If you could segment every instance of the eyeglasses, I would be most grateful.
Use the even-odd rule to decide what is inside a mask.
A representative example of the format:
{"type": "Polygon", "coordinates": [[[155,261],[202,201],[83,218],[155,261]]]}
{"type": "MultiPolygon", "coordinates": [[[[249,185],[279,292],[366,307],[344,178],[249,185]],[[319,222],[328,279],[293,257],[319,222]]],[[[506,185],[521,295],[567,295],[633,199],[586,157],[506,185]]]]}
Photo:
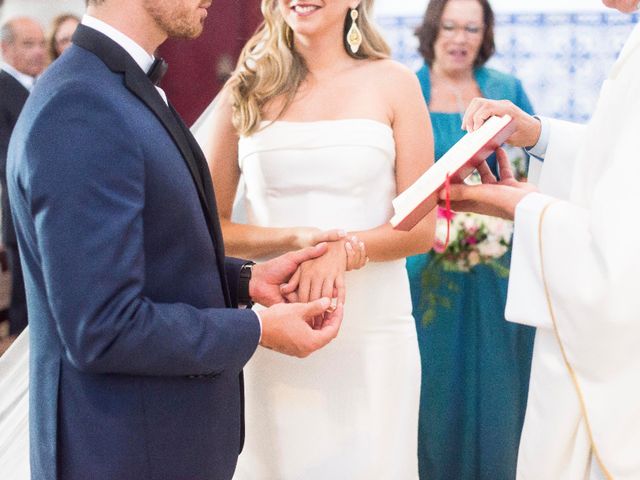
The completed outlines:
{"type": "Polygon", "coordinates": [[[440,32],[443,36],[448,37],[454,37],[459,30],[463,31],[465,35],[472,37],[476,37],[481,36],[484,32],[484,27],[474,24],[461,25],[457,25],[452,22],[443,22],[440,26],[440,32]]]}

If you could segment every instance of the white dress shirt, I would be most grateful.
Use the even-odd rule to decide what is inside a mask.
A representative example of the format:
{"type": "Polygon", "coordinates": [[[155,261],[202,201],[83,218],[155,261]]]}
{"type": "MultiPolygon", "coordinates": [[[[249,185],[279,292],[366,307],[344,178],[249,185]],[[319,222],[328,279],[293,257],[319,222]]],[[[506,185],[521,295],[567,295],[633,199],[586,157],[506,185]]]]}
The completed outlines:
{"type": "MultiPolygon", "coordinates": [[[[85,14],[82,19],[82,24],[95,30],[105,35],[122,47],[133,59],[146,74],[149,71],[155,60],[155,57],[149,53],[137,43],[129,37],[112,26],[92,16],[85,14]]],[[[169,104],[165,93],[160,87],[156,86],[157,91],[158,91],[166,104],[169,104]]]]}
{"type": "Polygon", "coordinates": [[[533,147],[525,149],[529,154],[537,158],[542,161],[544,160],[549,142],[550,127],[548,119],[544,117],[538,116],[533,116],[541,122],[541,129],[540,136],[537,143],[533,147]]]}

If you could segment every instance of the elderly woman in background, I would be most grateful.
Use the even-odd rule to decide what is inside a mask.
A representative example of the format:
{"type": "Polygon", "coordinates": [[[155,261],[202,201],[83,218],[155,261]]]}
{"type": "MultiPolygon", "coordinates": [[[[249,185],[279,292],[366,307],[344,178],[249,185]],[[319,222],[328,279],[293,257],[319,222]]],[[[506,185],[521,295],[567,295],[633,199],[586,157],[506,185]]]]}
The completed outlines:
{"type": "MultiPolygon", "coordinates": [[[[501,224],[478,216],[458,217],[453,223],[465,225],[466,232],[452,233],[450,246],[431,253],[410,257],[407,262],[422,363],[422,385],[419,428],[419,455],[420,477],[428,480],[459,479],[515,479],[517,452],[526,404],[534,330],[504,321],[510,254],[510,223],[501,224]],[[507,241],[492,240],[501,236],[507,241]]],[[[487,0],[431,0],[422,23],[417,32],[425,65],[418,73],[424,97],[428,105],[434,132],[436,161],[466,133],[461,130],[463,113],[474,97],[509,99],[529,114],[533,110],[519,80],[483,66],[495,51],[493,34],[494,16],[487,0]]],[[[489,164],[495,170],[495,158],[489,164]]],[[[523,164],[527,156],[522,152],[523,164]]]]}
{"type": "Polygon", "coordinates": [[[48,42],[48,50],[50,61],[56,60],[63,52],[67,48],[71,45],[72,36],[81,20],[76,16],[72,14],[62,14],[53,19],[48,42]]]}

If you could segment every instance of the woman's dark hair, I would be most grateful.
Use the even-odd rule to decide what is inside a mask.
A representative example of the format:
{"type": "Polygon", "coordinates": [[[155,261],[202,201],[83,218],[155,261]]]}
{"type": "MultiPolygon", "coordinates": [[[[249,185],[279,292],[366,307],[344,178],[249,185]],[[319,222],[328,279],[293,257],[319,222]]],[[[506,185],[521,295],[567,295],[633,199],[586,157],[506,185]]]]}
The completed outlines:
{"type": "MultiPolygon", "coordinates": [[[[435,58],[434,45],[440,31],[442,17],[445,7],[449,0],[430,0],[426,10],[422,24],[418,28],[415,33],[419,40],[419,50],[425,61],[430,67],[433,63],[435,58]]],[[[477,0],[483,8],[484,28],[483,40],[477,56],[474,62],[474,67],[479,67],[485,64],[488,60],[495,52],[494,29],[494,14],[488,0],[477,0]]]]}

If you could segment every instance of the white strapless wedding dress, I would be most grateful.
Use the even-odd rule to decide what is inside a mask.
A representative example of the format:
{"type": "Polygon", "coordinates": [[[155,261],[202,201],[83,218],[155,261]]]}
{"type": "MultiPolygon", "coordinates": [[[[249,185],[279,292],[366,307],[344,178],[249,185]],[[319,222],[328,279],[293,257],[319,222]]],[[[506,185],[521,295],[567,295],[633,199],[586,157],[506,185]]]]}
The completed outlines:
{"type": "MultiPolygon", "coordinates": [[[[260,347],[245,369],[246,441],[234,479],[239,480],[417,480],[417,434],[420,382],[420,360],[404,258],[403,260],[370,264],[360,270],[346,273],[347,299],[342,327],[338,337],[324,349],[303,360],[287,357],[260,347]]],[[[276,227],[311,226],[323,229],[341,228],[350,231],[368,230],[386,223],[392,215],[392,200],[396,194],[395,177],[395,145],[391,128],[376,121],[355,119],[304,123],[277,121],[239,143],[239,160],[246,187],[245,205],[249,224],[276,227]]]]}
{"type": "Polygon", "coordinates": [[[29,459],[29,430],[28,426],[29,406],[28,390],[29,374],[29,329],[27,328],[0,359],[0,478],[10,480],[29,480],[30,476],[29,459]]]}

